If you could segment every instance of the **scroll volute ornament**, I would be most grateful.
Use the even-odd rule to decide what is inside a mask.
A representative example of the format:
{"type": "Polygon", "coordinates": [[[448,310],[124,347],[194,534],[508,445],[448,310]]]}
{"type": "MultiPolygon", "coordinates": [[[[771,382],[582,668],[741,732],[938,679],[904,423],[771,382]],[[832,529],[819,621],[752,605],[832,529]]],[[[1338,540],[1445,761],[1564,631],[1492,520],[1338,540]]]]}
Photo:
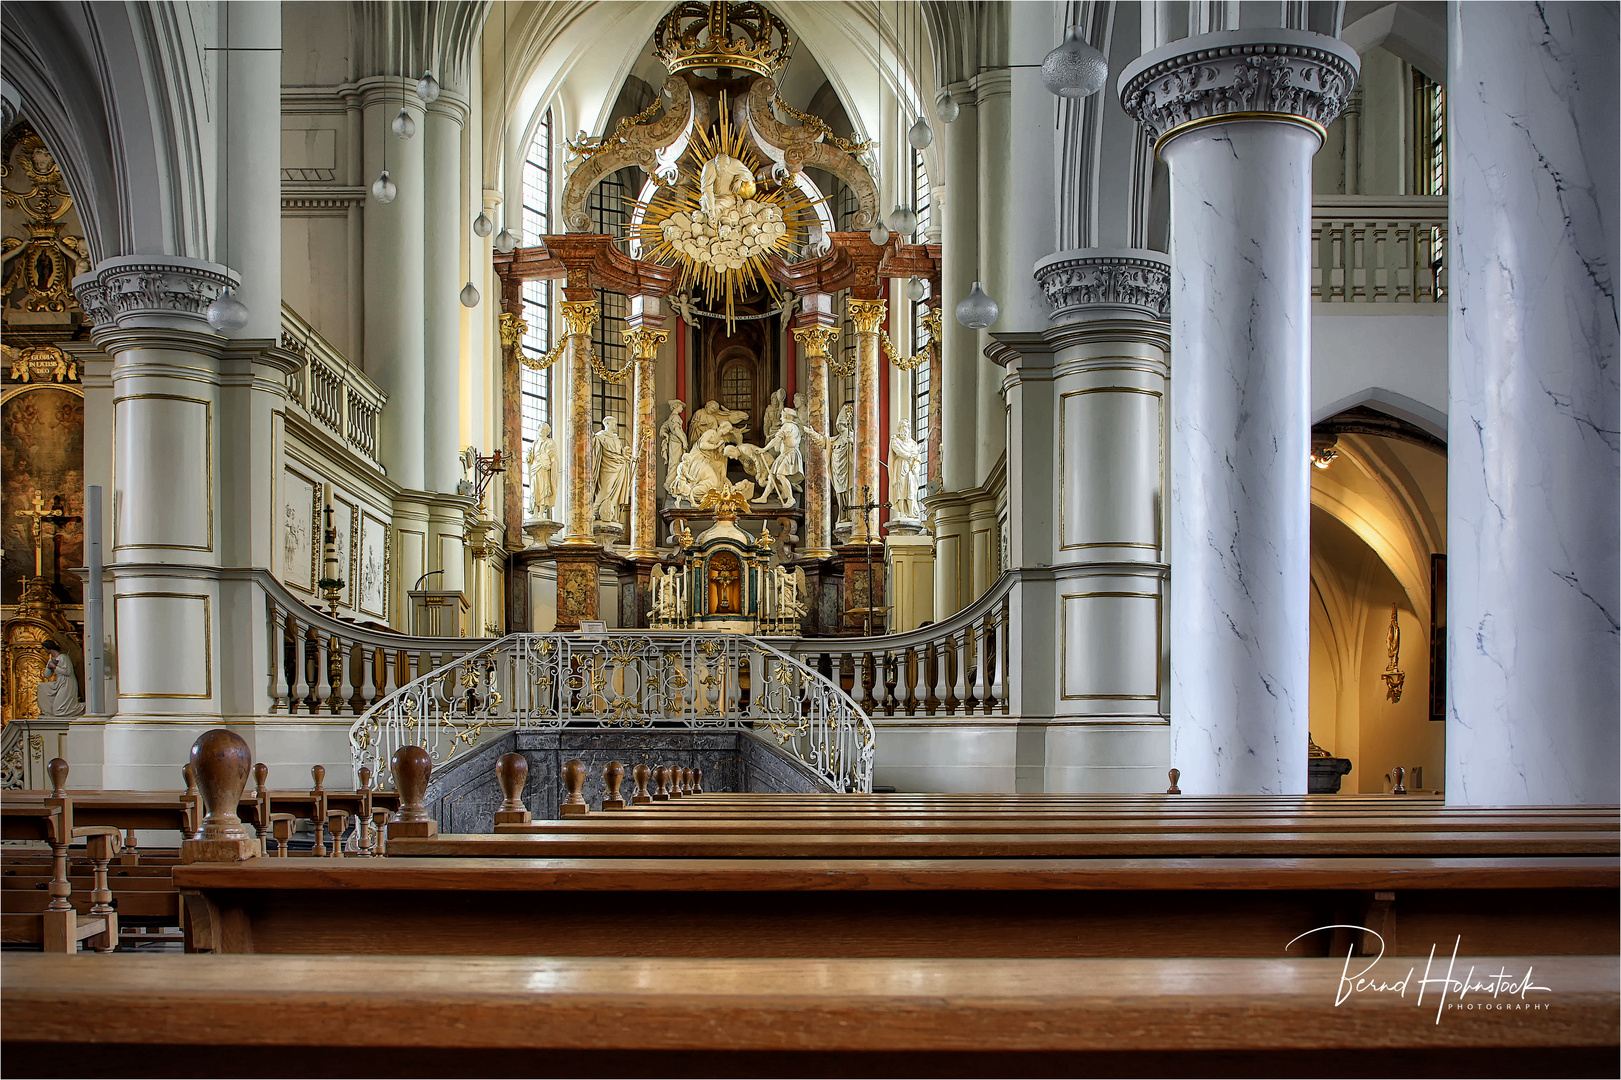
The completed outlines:
{"type": "Polygon", "coordinates": [[[570,335],[589,335],[600,314],[600,306],[596,300],[587,300],[581,301],[565,300],[561,305],[564,318],[570,335]]]}
{"type": "Polygon", "coordinates": [[[621,122],[613,135],[598,140],[578,139],[570,146],[581,156],[564,185],[561,207],[565,227],[572,232],[592,232],[593,228],[588,208],[589,194],[602,179],[627,166],[637,166],[648,176],[658,178],[658,153],[675,142],[687,128],[697,110],[691,90],[682,78],[671,74],[663,83],[661,100],[664,104],[663,115],[642,124],[621,122]]]}
{"type": "Polygon", "coordinates": [[[859,206],[848,226],[849,230],[863,232],[871,229],[878,219],[879,196],[876,184],[870,172],[857,156],[826,142],[826,126],[806,125],[790,126],[777,120],[774,106],[778,91],[776,82],[768,77],[755,81],[747,97],[748,120],[751,131],[757,141],[781,151],[783,164],[791,175],[809,167],[819,168],[831,173],[843,182],[856,197],[859,206]]]}

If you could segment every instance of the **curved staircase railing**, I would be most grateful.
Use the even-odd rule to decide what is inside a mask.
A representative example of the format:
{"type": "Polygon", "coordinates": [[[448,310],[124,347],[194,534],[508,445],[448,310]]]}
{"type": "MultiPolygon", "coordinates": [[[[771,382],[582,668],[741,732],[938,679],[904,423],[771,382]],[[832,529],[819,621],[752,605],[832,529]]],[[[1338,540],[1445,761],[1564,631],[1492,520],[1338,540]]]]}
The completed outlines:
{"type": "Polygon", "coordinates": [[[765,641],[734,633],[616,631],[606,635],[560,634],[513,634],[481,645],[407,682],[371,705],[349,729],[354,768],[369,766],[381,783],[387,781],[391,756],[400,746],[414,744],[429,750],[437,769],[499,734],[513,729],[685,727],[691,729],[751,729],[817,772],[836,792],[871,792],[875,733],[869,716],[836,683],[765,641]]]}

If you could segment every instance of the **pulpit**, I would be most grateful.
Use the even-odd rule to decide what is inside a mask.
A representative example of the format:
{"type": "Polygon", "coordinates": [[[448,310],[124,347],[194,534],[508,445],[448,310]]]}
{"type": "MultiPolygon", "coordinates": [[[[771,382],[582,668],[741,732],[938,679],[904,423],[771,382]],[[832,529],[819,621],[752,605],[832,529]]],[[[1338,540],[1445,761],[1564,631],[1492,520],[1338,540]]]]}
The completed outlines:
{"type": "Polygon", "coordinates": [[[413,634],[417,636],[442,637],[464,637],[464,619],[471,606],[461,590],[409,590],[407,594],[411,605],[413,634]]]}

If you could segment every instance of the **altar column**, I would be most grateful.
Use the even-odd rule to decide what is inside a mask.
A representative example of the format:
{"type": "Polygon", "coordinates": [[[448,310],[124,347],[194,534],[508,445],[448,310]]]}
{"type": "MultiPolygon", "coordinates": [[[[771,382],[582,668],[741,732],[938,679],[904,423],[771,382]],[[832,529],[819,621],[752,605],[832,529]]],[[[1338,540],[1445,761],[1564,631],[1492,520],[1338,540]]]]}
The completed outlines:
{"type": "Polygon", "coordinates": [[[631,492],[629,554],[632,559],[653,559],[657,557],[657,526],[656,511],[658,459],[654,444],[657,425],[655,410],[655,361],[660,348],[669,336],[659,298],[652,296],[631,297],[631,310],[623,340],[634,358],[634,411],[632,419],[631,441],[635,473],[631,492]]]}
{"type": "MultiPolygon", "coordinates": [[[[563,471],[563,494],[567,501],[561,545],[593,547],[596,543],[591,530],[591,498],[589,466],[591,403],[591,329],[599,314],[599,305],[596,299],[567,299],[560,304],[567,331],[564,359],[568,383],[568,436],[566,452],[560,455],[563,471]]],[[[586,292],[590,290],[569,288],[567,293],[586,292]]]]}
{"type": "Polygon", "coordinates": [[[1613,5],[1503,3],[1453,6],[1449,22],[1454,69],[1447,100],[1451,166],[1450,429],[1448,480],[1446,798],[1449,805],[1613,804],[1618,801],[1616,712],[1621,690],[1617,659],[1618,564],[1618,340],[1612,275],[1617,264],[1616,11],[1613,5]]]}
{"type": "Polygon", "coordinates": [[[833,556],[829,515],[827,350],[838,335],[838,327],[832,324],[830,297],[824,294],[803,297],[804,312],[795,317],[794,337],[803,351],[807,365],[806,411],[801,423],[814,435],[801,441],[805,464],[804,506],[805,518],[805,539],[802,555],[806,558],[825,559],[833,556]]]}
{"type": "MultiPolygon", "coordinates": [[[[857,337],[856,360],[856,438],[854,460],[855,472],[851,503],[876,501],[879,495],[878,460],[881,417],[879,409],[880,347],[879,330],[887,314],[887,301],[880,299],[864,300],[852,298],[847,300],[847,316],[854,323],[857,337]]],[[[850,537],[856,543],[880,543],[878,510],[863,511],[864,526],[850,537]]]]}
{"type": "Polygon", "coordinates": [[[1293,794],[1306,792],[1309,682],[1309,402],[1312,157],[1356,81],[1358,55],[1339,40],[1301,30],[1235,30],[1189,38],[1147,53],[1124,69],[1119,84],[1124,109],[1147,128],[1170,171],[1172,365],[1171,508],[1171,764],[1182,771],[1182,790],[1200,794],[1293,794]]]}

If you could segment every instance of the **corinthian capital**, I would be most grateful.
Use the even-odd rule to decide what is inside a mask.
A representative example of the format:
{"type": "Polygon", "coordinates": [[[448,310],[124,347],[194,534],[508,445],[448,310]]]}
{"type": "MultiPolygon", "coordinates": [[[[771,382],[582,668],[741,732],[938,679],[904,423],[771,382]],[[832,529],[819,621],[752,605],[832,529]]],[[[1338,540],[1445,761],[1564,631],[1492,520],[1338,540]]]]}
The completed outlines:
{"type": "Polygon", "coordinates": [[[803,350],[808,360],[822,360],[826,358],[828,347],[839,335],[838,327],[822,326],[810,326],[793,330],[793,335],[803,350]]]}
{"type": "Polygon", "coordinates": [[[625,331],[623,335],[623,341],[630,350],[633,357],[638,360],[650,360],[655,358],[660,347],[669,335],[669,330],[636,327],[625,331]]]}
{"type": "Polygon", "coordinates": [[[1220,32],[1179,40],[1145,54],[1122,71],[1119,86],[1123,108],[1147,129],[1158,144],[1190,127],[1226,121],[1268,119],[1300,123],[1321,132],[1342,111],[1358,77],[1359,60],[1354,50],[1337,39],[1302,30],[1267,29],[1220,32]]]}
{"type": "Polygon", "coordinates": [[[855,325],[856,333],[877,333],[887,313],[887,301],[881,299],[873,300],[852,299],[846,301],[847,316],[855,325]]]}
{"type": "Polygon", "coordinates": [[[560,306],[570,335],[589,334],[600,313],[599,303],[595,300],[585,300],[581,301],[563,301],[560,306]]]}
{"type": "Polygon", "coordinates": [[[223,289],[240,285],[240,275],[225,266],[190,258],[162,256],[120,256],[106,259],[92,271],[74,278],[73,285],[78,300],[97,332],[116,328],[164,328],[213,333],[207,322],[207,310],[223,289]]]}

